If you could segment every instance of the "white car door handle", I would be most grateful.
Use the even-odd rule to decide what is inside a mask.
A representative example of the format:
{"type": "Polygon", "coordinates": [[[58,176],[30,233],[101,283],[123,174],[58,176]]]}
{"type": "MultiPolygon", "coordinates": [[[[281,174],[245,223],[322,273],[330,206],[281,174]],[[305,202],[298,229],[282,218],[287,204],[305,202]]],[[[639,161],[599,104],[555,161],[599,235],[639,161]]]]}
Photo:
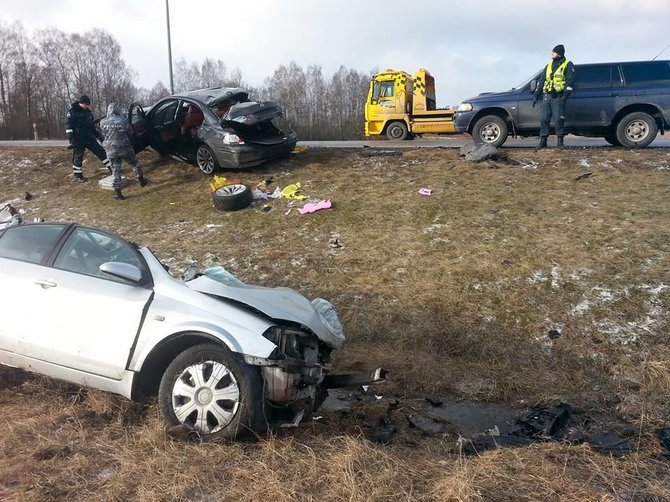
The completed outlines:
{"type": "Polygon", "coordinates": [[[39,285],[44,289],[55,287],[57,286],[57,283],[47,280],[39,280],[35,283],[39,285]]]}

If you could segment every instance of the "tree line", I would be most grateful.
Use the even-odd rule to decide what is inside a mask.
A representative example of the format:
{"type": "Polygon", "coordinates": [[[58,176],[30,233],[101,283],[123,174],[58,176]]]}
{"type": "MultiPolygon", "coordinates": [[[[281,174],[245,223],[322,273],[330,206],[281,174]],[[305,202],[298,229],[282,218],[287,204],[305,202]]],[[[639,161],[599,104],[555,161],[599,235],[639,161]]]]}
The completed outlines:
{"type": "MultiPolygon", "coordinates": [[[[84,33],[65,33],[54,28],[38,30],[31,37],[19,22],[8,24],[0,20],[0,139],[32,139],[34,123],[40,138],[65,138],[64,119],[68,108],[82,94],[90,95],[96,117],[103,117],[108,103],[114,102],[126,105],[136,101],[148,106],[171,93],[160,80],[151,90],[134,85],[138,75],[122,58],[121,47],[111,34],[101,29],[93,29],[84,33]]],[[[222,59],[205,58],[201,63],[178,59],[173,68],[175,93],[201,88],[220,86],[246,88],[252,100],[275,100],[283,107],[285,117],[301,140],[336,140],[359,139],[363,137],[364,107],[371,75],[341,66],[332,76],[326,76],[319,65],[311,65],[304,69],[294,62],[279,66],[260,86],[247,85],[239,68],[229,70],[222,59]]]]}

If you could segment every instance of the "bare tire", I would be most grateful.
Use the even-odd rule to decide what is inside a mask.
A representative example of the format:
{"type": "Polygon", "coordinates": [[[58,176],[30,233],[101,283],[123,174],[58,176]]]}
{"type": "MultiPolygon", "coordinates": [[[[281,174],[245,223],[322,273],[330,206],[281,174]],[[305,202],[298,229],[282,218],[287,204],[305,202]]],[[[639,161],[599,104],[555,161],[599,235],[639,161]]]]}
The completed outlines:
{"type": "Polygon", "coordinates": [[[500,147],[506,141],[508,134],[508,126],[506,121],[502,118],[496,115],[488,115],[478,119],[473,128],[472,135],[474,142],[480,144],[485,143],[490,144],[496,147],[500,147]]]}
{"type": "Polygon", "coordinates": [[[196,152],[196,161],[199,168],[206,174],[211,174],[221,168],[216,157],[213,152],[207,145],[201,144],[198,148],[196,152]]]}
{"type": "Polygon", "coordinates": [[[386,132],[387,138],[390,140],[403,140],[407,139],[409,134],[407,126],[404,122],[399,121],[395,121],[388,125],[386,132]]]}
{"type": "Polygon", "coordinates": [[[242,209],[248,207],[253,200],[253,195],[251,190],[247,185],[241,184],[234,184],[224,186],[213,192],[212,197],[213,203],[216,208],[222,211],[233,211],[242,209]]]}
{"type": "Polygon", "coordinates": [[[161,416],[168,427],[183,426],[189,431],[195,431],[203,441],[212,441],[224,439],[234,439],[242,430],[257,430],[258,417],[262,417],[263,403],[261,377],[256,368],[248,366],[237,356],[224,347],[213,344],[200,344],[185,350],[176,357],[167,368],[161,380],[159,391],[159,405],[161,416]]]}
{"type": "Polygon", "coordinates": [[[647,146],[655,139],[658,132],[658,127],[654,118],[648,114],[643,112],[634,112],[623,117],[617,126],[616,133],[616,138],[622,146],[629,148],[642,148],[647,146]]]}

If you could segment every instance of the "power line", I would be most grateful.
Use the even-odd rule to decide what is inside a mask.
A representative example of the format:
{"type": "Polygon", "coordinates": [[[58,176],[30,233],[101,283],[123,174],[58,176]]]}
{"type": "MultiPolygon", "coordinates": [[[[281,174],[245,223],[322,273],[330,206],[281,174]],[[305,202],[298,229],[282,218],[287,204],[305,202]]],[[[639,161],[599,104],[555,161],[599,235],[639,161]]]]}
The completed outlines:
{"type": "Polygon", "coordinates": [[[665,51],[669,48],[670,48],[670,44],[668,44],[665,48],[656,55],[652,60],[654,60],[659,56],[665,51]]]}

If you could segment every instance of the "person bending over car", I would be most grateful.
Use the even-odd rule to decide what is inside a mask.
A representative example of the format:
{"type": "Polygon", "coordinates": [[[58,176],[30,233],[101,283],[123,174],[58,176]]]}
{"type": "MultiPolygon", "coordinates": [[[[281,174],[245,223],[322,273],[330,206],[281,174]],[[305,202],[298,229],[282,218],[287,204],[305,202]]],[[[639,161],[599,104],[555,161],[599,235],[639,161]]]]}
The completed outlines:
{"type": "Polygon", "coordinates": [[[556,45],[552,51],[551,56],[552,60],[547,65],[545,70],[541,75],[535,94],[535,101],[542,100],[542,112],[539,148],[546,148],[550,122],[553,116],[558,148],[563,148],[564,141],[565,102],[571,94],[574,81],[574,68],[573,63],[565,58],[565,49],[563,45],[556,45]]]}
{"type": "Polygon", "coordinates": [[[141,186],[144,187],[149,181],[144,177],[142,168],[135,155],[131,140],[132,136],[132,126],[123,113],[119,105],[115,103],[109,103],[106,117],[99,122],[104,135],[103,145],[106,150],[111,163],[111,167],[113,178],[114,197],[117,201],[125,199],[121,191],[122,184],[121,171],[121,166],[122,160],[126,160],[131,166],[141,186]]]}
{"type": "Polygon", "coordinates": [[[72,166],[74,179],[79,182],[84,182],[88,180],[83,174],[82,166],[85,149],[89,150],[99,158],[111,173],[110,162],[104,149],[98,142],[102,137],[96,128],[93,114],[91,110],[91,103],[90,98],[86,95],[82,95],[79,100],[73,103],[67,113],[65,123],[66,135],[73,152],[72,166]]]}

